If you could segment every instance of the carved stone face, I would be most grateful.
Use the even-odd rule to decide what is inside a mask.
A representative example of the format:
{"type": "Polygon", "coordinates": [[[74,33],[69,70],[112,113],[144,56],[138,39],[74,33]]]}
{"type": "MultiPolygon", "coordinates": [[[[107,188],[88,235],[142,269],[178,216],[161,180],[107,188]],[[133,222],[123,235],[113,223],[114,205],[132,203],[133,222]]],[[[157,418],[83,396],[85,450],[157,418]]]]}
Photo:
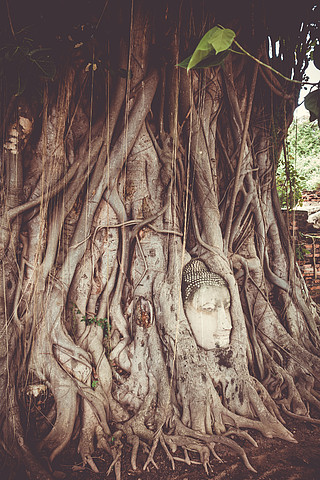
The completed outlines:
{"type": "Polygon", "coordinates": [[[186,314],[196,341],[199,346],[206,350],[211,350],[215,348],[225,348],[229,346],[230,342],[230,334],[232,327],[230,312],[230,294],[228,288],[222,285],[204,285],[197,289],[190,299],[185,302],[184,306],[186,314]]]}

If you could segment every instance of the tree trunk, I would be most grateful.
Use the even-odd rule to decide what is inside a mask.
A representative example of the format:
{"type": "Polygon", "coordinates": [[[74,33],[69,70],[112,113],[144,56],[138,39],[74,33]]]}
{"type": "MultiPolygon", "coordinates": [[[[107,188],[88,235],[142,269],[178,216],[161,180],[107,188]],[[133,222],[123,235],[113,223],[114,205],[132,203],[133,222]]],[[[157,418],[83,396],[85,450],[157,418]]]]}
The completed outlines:
{"type": "MultiPolygon", "coordinates": [[[[209,10],[206,18],[189,4],[186,10],[158,6],[156,10],[139,1],[117,13],[111,1],[109,18],[102,16],[96,25],[96,36],[72,48],[67,62],[58,71],[55,82],[44,89],[40,114],[30,99],[16,100],[15,115],[7,115],[1,159],[2,192],[0,300],[1,304],[0,385],[3,444],[12,455],[23,458],[29,478],[51,478],[49,472],[34,458],[40,454],[51,463],[76,435],[82,462],[97,471],[92,455],[96,448],[106,449],[118,480],[121,476],[121,453],[124,435],[132,448],[132,469],[138,468],[140,448],[150,452],[143,468],[152,462],[156,447],[161,445],[173,466],[176,455],[189,464],[188,450],[197,452],[206,472],[216,443],[224,444],[239,454],[249,469],[254,471],[243,449],[228,436],[232,433],[256,443],[244,429],[255,429],[264,435],[295,442],[293,435],[284,427],[283,412],[308,421],[310,404],[319,407],[319,317],[297,267],[275,189],[276,161],[297,101],[298,88],[246,57],[231,52],[222,66],[187,73],[176,66],[206,30],[227,17],[214,18],[209,10]],[[181,287],[186,275],[185,267],[199,259],[210,286],[217,277],[230,299],[231,332],[227,345],[204,348],[194,332],[181,287]],[[38,428],[37,446],[27,446],[25,424],[23,404],[32,405],[40,395],[46,395],[46,420],[38,428]],[[100,29],[111,29],[110,18],[118,23],[118,31],[106,39],[100,29]]],[[[255,56],[265,63],[270,62],[266,37],[246,39],[246,25],[228,20],[250,46],[255,44],[255,56]]],[[[288,54],[283,65],[294,68],[288,54]]]]}

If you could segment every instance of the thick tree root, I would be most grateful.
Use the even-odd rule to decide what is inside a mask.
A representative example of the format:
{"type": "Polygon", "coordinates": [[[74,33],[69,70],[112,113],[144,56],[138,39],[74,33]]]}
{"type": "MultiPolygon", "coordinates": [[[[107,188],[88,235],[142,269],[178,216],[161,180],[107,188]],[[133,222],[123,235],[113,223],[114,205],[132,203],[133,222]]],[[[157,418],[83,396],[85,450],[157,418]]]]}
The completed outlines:
{"type": "Polygon", "coordinates": [[[245,439],[250,442],[253,446],[258,447],[258,445],[257,443],[251,436],[248,432],[240,430],[241,429],[234,429],[230,428],[224,435],[225,437],[233,435],[241,437],[245,439]]]}
{"type": "Polygon", "coordinates": [[[299,415],[289,411],[283,404],[282,408],[285,414],[292,418],[309,423],[316,424],[320,425],[320,419],[316,419],[305,415],[299,415]]]}
{"type": "Polygon", "coordinates": [[[219,462],[222,462],[221,458],[217,455],[214,448],[216,444],[222,444],[234,451],[243,461],[248,470],[256,472],[254,468],[250,463],[244,450],[234,441],[227,436],[232,435],[236,435],[246,439],[255,446],[257,446],[256,442],[248,433],[233,428],[224,435],[211,435],[199,433],[184,425],[178,417],[174,415],[169,433],[164,433],[161,426],[155,433],[145,427],[145,422],[149,415],[149,410],[155,395],[149,394],[141,409],[134,417],[124,424],[119,424],[118,427],[123,430],[127,437],[127,441],[132,445],[131,462],[133,470],[137,470],[137,460],[138,450],[141,443],[141,438],[144,438],[151,447],[147,447],[148,451],[148,456],[142,470],[147,470],[150,464],[158,468],[154,460],[154,455],[159,443],[162,447],[174,471],[176,461],[184,462],[190,465],[194,462],[188,455],[188,451],[198,453],[200,460],[199,464],[202,464],[207,474],[209,474],[209,468],[211,468],[209,462],[211,453],[219,462]],[[173,455],[180,447],[184,453],[184,458],[173,455]]]}
{"type": "MultiPolygon", "coordinates": [[[[173,438],[178,439],[179,442],[185,442],[185,438],[190,437],[201,441],[207,444],[212,444],[219,443],[227,446],[236,452],[242,459],[246,467],[251,471],[256,472],[256,471],[251,465],[248,459],[244,450],[237,443],[223,435],[209,435],[198,433],[189,428],[182,424],[182,423],[179,419],[175,419],[176,425],[177,426],[176,430],[178,435],[173,438]]],[[[184,447],[188,448],[185,444],[184,447]]]]}

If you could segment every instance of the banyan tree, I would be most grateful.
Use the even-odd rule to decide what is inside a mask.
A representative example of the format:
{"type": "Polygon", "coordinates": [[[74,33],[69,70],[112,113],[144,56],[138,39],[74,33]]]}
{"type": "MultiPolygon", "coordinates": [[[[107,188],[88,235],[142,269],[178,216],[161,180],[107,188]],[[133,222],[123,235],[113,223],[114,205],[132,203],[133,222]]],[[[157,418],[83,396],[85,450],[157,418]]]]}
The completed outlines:
{"type": "Polygon", "coordinates": [[[319,314],[296,264],[295,255],[275,187],[275,172],[286,134],[293,117],[312,47],[317,41],[319,7],[309,0],[302,3],[266,1],[221,2],[200,0],[116,1],[22,2],[7,0],[1,14],[1,73],[0,374],[0,421],[2,454],[21,460],[30,479],[51,479],[50,466],[71,441],[76,441],[80,459],[96,471],[93,454],[98,447],[106,450],[111,474],[120,480],[122,445],[130,445],[132,469],[154,467],[154,453],[162,449],[174,469],[177,456],[188,464],[195,454],[207,472],[209,463],[217,462],[216,444],[235,451],[250,470],[255,470],[236,438],[244,437],[254,442],[262,435],[295,442],[283,419],[288,415],[307,420],[320,405],[319,314]],[[228,48],[197,49],[199,62],[192,68],[184,68],[204,35],[213,28],[216,34],[232,33],[228,48]],[[40,394],[46,397],[46,411],[35,430],[29,420],[30,406],[40,394]]]}

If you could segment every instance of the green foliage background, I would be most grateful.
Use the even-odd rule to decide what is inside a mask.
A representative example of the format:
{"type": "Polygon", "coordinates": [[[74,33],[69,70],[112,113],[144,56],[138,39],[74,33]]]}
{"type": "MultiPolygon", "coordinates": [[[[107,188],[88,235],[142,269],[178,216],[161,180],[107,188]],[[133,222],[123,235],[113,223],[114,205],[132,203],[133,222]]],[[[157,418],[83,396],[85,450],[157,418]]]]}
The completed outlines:
{"type": "Polygon", "coordinates": [[[282,207],[286,209],[287,203],[290,209],[301,202],[302,190],[314,190],[320,188],[320,132],[317,122],[311,122],[304,117],[293,122],[289,129],[287,140],[287,168],[286,170],[284,154],[281,155],[277,170],[276,179],[278,192],[282,207]]]}

